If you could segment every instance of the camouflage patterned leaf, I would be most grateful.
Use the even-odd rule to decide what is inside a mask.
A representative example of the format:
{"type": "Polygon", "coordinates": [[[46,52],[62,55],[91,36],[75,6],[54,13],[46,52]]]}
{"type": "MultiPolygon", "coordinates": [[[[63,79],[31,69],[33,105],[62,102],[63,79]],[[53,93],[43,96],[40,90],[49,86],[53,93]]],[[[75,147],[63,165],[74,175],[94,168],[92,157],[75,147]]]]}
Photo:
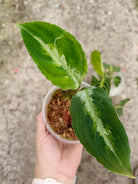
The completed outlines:
{"type": "Polygon", "coordinates": [[[73,97],[70,110],[73,122],[72,123],[76,135],[89,153],[96,157],[96,159],[108,169],[113,172],[127,176],[133,178],[130,162],[130,151],[128,139],[127,135],[123,126],[119,119],[111,100],[102,88],[98,87],[93,87],[93,86],[82,90],[73,97]]]}

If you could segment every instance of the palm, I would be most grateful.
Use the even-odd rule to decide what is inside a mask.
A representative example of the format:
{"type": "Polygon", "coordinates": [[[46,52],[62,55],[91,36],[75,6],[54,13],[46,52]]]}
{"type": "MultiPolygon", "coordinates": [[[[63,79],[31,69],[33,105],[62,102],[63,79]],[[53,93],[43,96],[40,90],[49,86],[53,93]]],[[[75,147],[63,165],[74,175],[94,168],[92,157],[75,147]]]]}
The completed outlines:
{"type": "MultiPolygon", "coordinates": [[[[44,165],[44,169],[46,170],[48,169],[52,171],[57,172],[61,175],[63,175],[70,178],[74,178],[79,164],[81,159],[82,147],[82,145],[80,144],[71,145],[69,144],[63,144],[54,138],[52,135],[45,131],[44,124],[45,123],[41,124],[41,132],[40,129],[37,133],[37,154],[39,158],[39,162],[40,162],[44,165]],[[40,153],[42,155],[39,157],[40,153]]],[[[42,115],[38,116],[41,120],[42,123],[42,115]]]]}

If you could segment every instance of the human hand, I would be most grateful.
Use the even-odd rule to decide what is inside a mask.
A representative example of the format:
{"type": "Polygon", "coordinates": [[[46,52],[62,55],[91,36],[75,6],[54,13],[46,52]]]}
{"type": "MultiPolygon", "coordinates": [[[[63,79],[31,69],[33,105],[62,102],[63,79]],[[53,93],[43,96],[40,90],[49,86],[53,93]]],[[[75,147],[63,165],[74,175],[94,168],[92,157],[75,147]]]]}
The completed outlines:
{"type": "Polygon", "coordinates": [[[35,177],[43,179],[50,178],[56,179],[57,181],[62,182],[66,184],[73,184],[77,169],[80,163],[82,151],[82,145],[80,144],[64,144],[60,142],[51,135],[45,128],[45,124],[42,115],[42,113],[40,113],[37,118],[37,128],[36,143],[37,157],[35,173],[35,177]]]}

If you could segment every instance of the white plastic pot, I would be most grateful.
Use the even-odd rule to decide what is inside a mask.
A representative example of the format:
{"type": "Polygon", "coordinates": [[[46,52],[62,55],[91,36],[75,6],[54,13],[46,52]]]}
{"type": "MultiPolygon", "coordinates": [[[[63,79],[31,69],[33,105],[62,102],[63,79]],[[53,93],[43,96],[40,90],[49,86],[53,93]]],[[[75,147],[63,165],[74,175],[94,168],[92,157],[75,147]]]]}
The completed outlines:
{"type": "MultiPolygon", "coordinates": [[[[64,138],[63,139],[60,135],[56,134],[50,126],[47,119],[47,106],[52,96],[55,91],[56,90],[61,88],[55,86],[51,88],[51,89],[46,95],[43,102],[42,111],[44,121],[46,125],[47,130],[52,134],[55,138],[64,143],[74,144],[76,143],[80,143],[80,141],[78,140],[68,140],[64,138]]],[[[81,88],[88,87],[90,86],[88,83],[84,82],[81,83],[81,88]]]]}

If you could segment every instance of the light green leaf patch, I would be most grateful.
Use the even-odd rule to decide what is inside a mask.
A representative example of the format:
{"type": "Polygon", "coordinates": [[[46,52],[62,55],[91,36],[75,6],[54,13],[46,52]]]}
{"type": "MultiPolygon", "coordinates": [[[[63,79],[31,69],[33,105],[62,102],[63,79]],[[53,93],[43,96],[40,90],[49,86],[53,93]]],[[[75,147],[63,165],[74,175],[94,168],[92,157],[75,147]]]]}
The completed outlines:
{"type": "Polygon", "coordinates": [[[21,31],[22,37],[27,49],[33,60],[37,65],[40,70],[45,76],[47,79],[51,81],[54,85],[58,86],[63,89],[75,89],[79,88],[81,82],[84,78],[87,72],[87,63],[84,51],[83,51],[81,46],[79,42],[75,39],[75,37],[61,28],[53,24],[48,23],[44,22],[37,21],[35,22],[30,22],[21,24],[17,24],[21,31]]]}
{"type": "Polygon", "coordinates": [[[113,105],[111,100],[103,89],[99,87],[92,86],[79,92],[73,97],[70,110],[72,118],[72,125],[75,131],[76,135],[89,153],[96,157],[96,159],[108,169],[113,172],[127,176],[133,178],[130,162],[130,150],[127,135],[124,128],[122,124],[118,118],[116,111],[113,105]]]}
{"type": "Polygon", "coordinates": [[[96,50],[92,52],[91,55],[91,63],[95,71],[99,76],[103,76],[104,74],[104,70],[103,65],[101,59],[101,55],[99,51],[96,50]]]}

